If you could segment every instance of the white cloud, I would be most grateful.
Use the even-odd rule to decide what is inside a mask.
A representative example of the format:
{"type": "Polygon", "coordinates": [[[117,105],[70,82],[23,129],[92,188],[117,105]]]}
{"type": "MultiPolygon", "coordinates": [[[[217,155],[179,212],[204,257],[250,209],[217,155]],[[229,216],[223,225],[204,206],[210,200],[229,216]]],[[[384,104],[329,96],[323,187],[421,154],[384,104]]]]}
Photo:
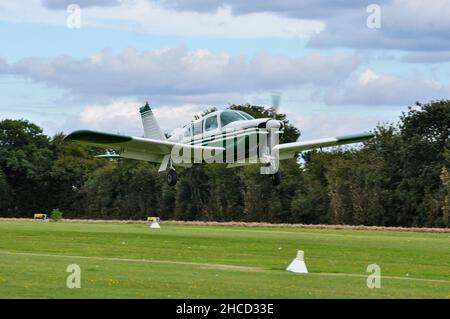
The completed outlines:
{"type": "MultiPolygon", "coordinates": [[[[234,16],[229,7],[221,7],[217,11],[205,13],[176,11],[146,0],[120,1],[120,5],[112,5],[112,0],[97,1],[98,5],[104,4],[108,6],[89,6],[90,1],[84,0],[80,3],[81,9],[81,27],[87,27],[128,30],[128,31],[159,35],[192,36],[230,37],[237,38],[261,38],[273,37],[277,38],[306,37],[323,29],[324,25],[321,21],[294,19],[268,12],[252,13],[240,16],[234,16]]],[[[0,4],[0,21],[20,23],[33,23],[59,25],[64,28],[69,14],[64,10],[52,10],[41,5],[40,0],[29,0],[25,9],[22,3],[11,1],[0,4]]],[[[49,6],[63,9],[66,2],[46,1],[49,6]]]]}
{"type": "Polygon", "coordinates": [[[359,78],[359,82],[362,86],[366,86],[370,81],[373,81],[379,79],[380,76],[374,72],[370,69],[366,69],[365,71],[360,74],[359,78]]]}
{"type": "MultiPolygon", "coordinates": [[[[307,114],[302,114],[298,112],[289,111],[285,112],[292,125],[301,130],[301,135],[300,140],[304,141],[307,140],[324,138],[357,133],[373,130],[380,121],[380,116],[369,115],[365,112],[354,112],[342,110],[330,110],[328,111],[320,110],[307,114]]],[[[384,120],[386,120],[386,116],[384,116],[384,120]]]]}
{"type": "Polygon", "coordinates": [[[303,85],[329,86],[338,84],[344,80],[356,69],[360,62],[359,58],[350,54],[323,55],[314,53],[297,59],[281,55],[272,55],[262,50],[251,58],[240,55],[232,55],[224,53],[214,54],[207,50],[188,50],[185,46],[140,52],[132,48],[124,50],[120,55],[113,55],[109,50],[104,50],[87,59],[77,59],[67,55],[50,58],[31,57],[20,60],[11,67],[14,73],[48,85],[65,89],[74,95],[94,97],[102,96],[106,98],[157,95],[198,95],[228,93],[247,93],[256,91],[278,89],[303,85]]]}
{"type": "Polygon", "coordinates": [[[410,105],[418,101],[425,101],[441,99],[445,99],[450,97],[450,85],[433,80],[428,80],[420,78],[410,79],[406,79],[391,75],[385,74],[377,74],[369,68],[359,74],[355,80],[350,80],[338,88],[330,89],[325,95],[325,103],[332,105],[410,105]]]}
{"type": "MultiPolygon", "coordinates": [[[[94,104],[86,105],[80,113],[77,125],[85,129],[88,129],[141,135],[143,131],[142,127],[141,118],[139,112],[140,102],[132,101],[115,101],[107,105],[99,104],[94,104]]],[[[161,127],[165,132],[169,132],[188,123],[194,119],[194,115],[200,114],[203,110],[200,106],[192,104],[182,104],[184,105],[164,106],[154,107],[153,111],[161,127]]]]}
{"type": "MultiPolygon", "coordinates": [[[[203,0],[187,1],[168,0],[162,1],[138,0],[82,0],[78,3],[82,6],[82,26],[113,29],[119,29],[150,34],[185,36],[201,36],[243,38],[290,38],[294,37],[311,38],[310,45],[316,47],[343,47],[381,49],[399,49],[417,51],[450,50],[450,2],[446,0],[435,0],[431,6],[426,0],[380,0],[376,2],[381,8],[382,28],[374,30],[367,28],[366,21],[368,14],[365,9],[373,0],[350,0],[346,1],[304,0],[269,1],[203,0]]],[[[41,0],[28,0],[25,8],[21,2],[13,1],[6,1],[0,5],[0,20],[19,23],[35,23],[65,26],[68,13],[64,10],[53,10],[54,8],[64,9],[69,0],[45,0],[43,6],[41,0]]]]}
{"type": "Polygon", "coordinates": [[[312,36],[309,45],[319,48],[342,47],[347,47],[380,50],[385,49],[398,49],[410,51],[431,51],[450,50],[450,44],[450,4],[449,0],[435,0],[431,6],[429,1],[421,0],[392,0],[379,3],[381,10],[381,29],[369,29],[365,23],[369,15],[366,11],[366,6],[370,3],[364,3],[334,15],[325,18],[326,28],[316,35],[312,36]]]}
{"type": "Polygon", "coordinates": [[[89,7],[98,6],[100,7],[111,6],[119,5],[120,3],[124,1],[125,0],[75,0],[77,1],[71,0],[42,0],[42,3],[44,7],[52,9],[63,9],[67,8],[68,5],[75,3],[81,7],[85,8],[89,7]]]}
{"type": "MultiPolygon", "coordinates": [[[[340,1],[318,0],[284,0],[280,1],[266,0],[175,0],[163,0],[161,3],[166,7],[184,11],[209,12],[213,12],[222,7],[226,6],[230,6],[234,14],[239,15],[262,12],[273,12],[283,16],[299,18],[323,18],[337,14],[342,11],[358,8],[373,0],[350,0],[340,1]]],[[[379,5],[387,1],[385,0],[378,0],[379,5]]],[[[97,0],[90,0],[93,2],[99,1],[97,0]]]]}
{"type": "Polygon", "coordinates": [[[133,102],[114,102],[106,106],[102,105],[87,105],[83,110],[80,115],[80,122],[91,127],[102,126],[106,123],[114,122],[113,124],[117,126],[118,122],[122,121],[127,122],[136,122],[139,114],[138,110],[137,103],[133,102]]]}

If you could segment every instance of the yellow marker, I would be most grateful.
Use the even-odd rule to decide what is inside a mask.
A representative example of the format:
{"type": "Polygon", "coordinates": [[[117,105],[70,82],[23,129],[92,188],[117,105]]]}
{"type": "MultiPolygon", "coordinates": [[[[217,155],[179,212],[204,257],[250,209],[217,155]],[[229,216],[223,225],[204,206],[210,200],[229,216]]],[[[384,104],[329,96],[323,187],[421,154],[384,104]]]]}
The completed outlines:
{"type": "Polygon", "coordinates": [[[147,220],[147,222],[152,223],[158,223],[160,222],[160,218],[158,217],[148,217],[147,220]]]}
{"type": "Polygon", "coordinates": [[[34,214],[34,219],[37,220],[46,220],[47,218],[47,214],[37,213],[39,214],[34,214]]]}

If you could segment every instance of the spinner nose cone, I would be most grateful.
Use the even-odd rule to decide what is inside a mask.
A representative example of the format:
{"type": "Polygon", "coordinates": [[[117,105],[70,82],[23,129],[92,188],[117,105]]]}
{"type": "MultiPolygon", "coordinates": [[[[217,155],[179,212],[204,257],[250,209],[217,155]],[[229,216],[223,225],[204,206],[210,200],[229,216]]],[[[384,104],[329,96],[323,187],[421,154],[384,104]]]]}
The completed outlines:
{"type": "Polygon", "coordinates": [[[271,119],[273,120],[269,120],[266,124],[266,128],[269,129],[281,129],[283,127],[283,123],[282,121],[271,119]]]}

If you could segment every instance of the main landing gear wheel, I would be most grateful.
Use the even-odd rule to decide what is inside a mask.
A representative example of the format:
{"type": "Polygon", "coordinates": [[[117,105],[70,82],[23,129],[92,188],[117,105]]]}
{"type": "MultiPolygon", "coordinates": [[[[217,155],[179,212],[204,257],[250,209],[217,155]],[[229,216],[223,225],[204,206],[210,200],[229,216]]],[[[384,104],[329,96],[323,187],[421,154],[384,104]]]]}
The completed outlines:
{"type": "Polygon", "coordinates": [[[169,186],[175,186],[177,183],[178,179],[176,171],[174,169],[170,169],[167,175],[167,182],[169,186]]]}
{"type": "Polygon", "coordinates": [[[272,175],[271,176],[272,185],[275,186],[276,186],[280,185],[281,181],[281,174],[278,170],[278,172],[272,175]]]}

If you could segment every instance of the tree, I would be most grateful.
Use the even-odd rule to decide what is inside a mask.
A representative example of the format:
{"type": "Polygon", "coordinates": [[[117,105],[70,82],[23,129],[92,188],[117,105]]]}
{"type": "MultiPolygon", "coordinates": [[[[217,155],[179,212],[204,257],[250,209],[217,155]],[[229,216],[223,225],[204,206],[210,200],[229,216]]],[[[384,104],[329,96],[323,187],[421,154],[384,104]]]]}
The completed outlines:
{"type": "Polygon", "coordinates": [[[427,193],[435,193],[439,189],[441,168],[444,162],[444,157],[445,149],[449,147],[450,123],[450,100],[442,100],[424,104],[417,103],[415,108],[410,107],[407,113],[404,113],[401,118],[400,129],[400,133],[402,140],[402,158],[403,162],[401,166],[402,177],[402,181],[399,186],[400,195],[407,204],[403,206],[402,215],[409,215],[411,220],[411,225],[422,225],[427,224],[428,212],[429,207],[423,201],[427,193]]]}
{"type": "Polygon", "coordinates": [[[65,213],[65,217],[73,217],[79,214],[81,195],[80,190],[94,171],[108,164],[108,161],[94,158],[88,148],[74,143],[64,143],[64,134],[60,133],[54,136],[50,143],[50,148],[53,153],[53,162],[49,172],[50,176],[49,193],[53,195],[52,201],[54,207],[60,207],[65,213]]]}
{"type": "Polygon", "coordinates": [[[10,188],[8,184],[6,176],[0,168],[0,211],[5,213],[8,211],[10,204],[10,188]]]}
{"type": "Polygon", "coordinates": [[[42,133],[42,129],[35,125],[27,121],[21,120],[4,120],[0,122],[0,169],[6,177],[6,183],[10,189],[9,193],[11,206],[7,210],[13,214],[20,212],[34,212],[43,209],[48,209],[50,203],[46,189],[48,185],[48,174],[51,164],[52,154],[49,148],[49,138],[42,133]]]}
{"type": "Polygon", "coordinates": [[[441,177],[442,185],[442,208],[441,206],[442,212],[442,224],[447,227],[450,225],[450,174],[448,168],[444,166],[442,169],[441,177]]]}

